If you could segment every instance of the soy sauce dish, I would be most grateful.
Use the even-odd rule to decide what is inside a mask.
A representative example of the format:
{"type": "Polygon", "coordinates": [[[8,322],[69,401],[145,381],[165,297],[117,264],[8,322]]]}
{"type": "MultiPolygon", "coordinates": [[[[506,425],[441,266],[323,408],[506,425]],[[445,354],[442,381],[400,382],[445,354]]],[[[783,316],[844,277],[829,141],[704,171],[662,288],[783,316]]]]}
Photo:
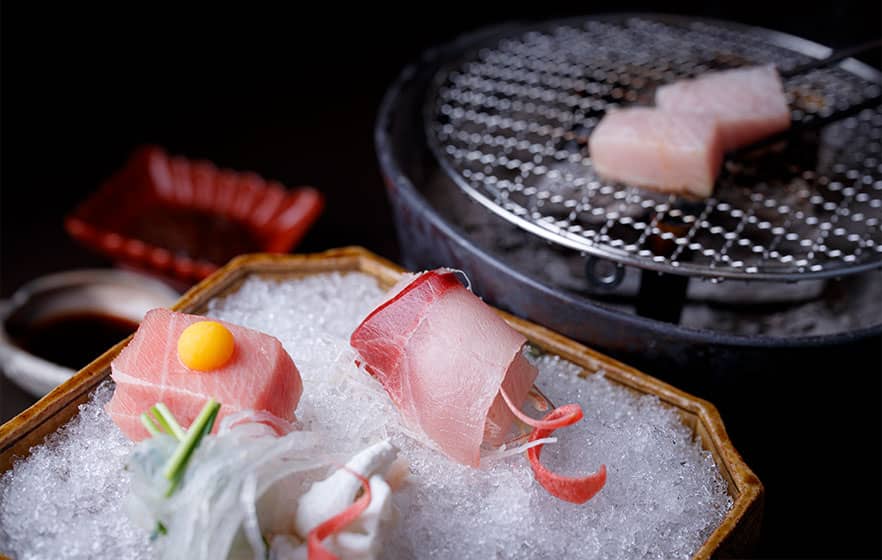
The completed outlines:
{"type": "Polygon", "coordinates": [[[178,294],[160,281],[138,273],[108,269],[91,269],[62,272],[41,277],[22,286],[8,301],[0,301],[0,367],[9,379],[34,396],[42,396],[134,331],[146,312],[152,308],[169,306],[178,298],[178,294]]]}

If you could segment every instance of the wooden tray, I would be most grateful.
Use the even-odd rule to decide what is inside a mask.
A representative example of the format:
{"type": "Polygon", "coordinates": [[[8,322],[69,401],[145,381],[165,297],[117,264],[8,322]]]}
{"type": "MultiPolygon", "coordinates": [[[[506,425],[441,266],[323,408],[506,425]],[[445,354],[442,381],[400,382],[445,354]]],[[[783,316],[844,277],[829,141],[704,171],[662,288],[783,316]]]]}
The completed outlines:
{"type": "MultiPolygon", "coordinates": [[[[522,333],[534,344],[582,367],[582,377],[602,369],[610,381],[641,394],[651,394],[678,411],[683,421],[701,441],[703,447],[711,452],[727,484],[733,505],[721,524],[711,535],[695,555],[696,559],[725,556],[742,556],[750,551],[758,536],[763,504],[763,486],[735,449],[726,432],[719,414],[713,405],[544,328],[501,312],[507,322],[522,333]]],[[[237,258],[189,291],[173,306],[174,310],[191,313],[204,313],[210,299],[235,292],[250,274],[281,279],[335,271],[359,271],[375,277],[381,285],[389,288],[398,278],[403,269],[361,248],[351,247],[308,255],[248,255],[237,258]]],[[[49,434],[72,418],[94,389],[109,376],[111,361],[127,343],[127,339],[112,348],[24,412],[0,427],[0,473],[10,469],[14,458],[25,456],[49,434]]]]}

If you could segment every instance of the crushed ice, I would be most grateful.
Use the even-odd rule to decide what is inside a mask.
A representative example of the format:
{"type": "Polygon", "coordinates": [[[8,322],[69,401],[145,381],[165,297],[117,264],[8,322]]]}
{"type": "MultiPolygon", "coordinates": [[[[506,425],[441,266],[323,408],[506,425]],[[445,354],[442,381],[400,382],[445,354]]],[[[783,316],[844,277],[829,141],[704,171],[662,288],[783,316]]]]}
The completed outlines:
{"type": "MultiPolygon", "coordinates": [[[[383,295],[372,278],[358,274],[330,274],[283,282],[249,279],[236,294],[210,304],[209,315],[270,333],[280,339],[297,364],[304,381],[304,394],[296,414],[303,425],[330,433],[335,444],[354,451],[382,437],[390,436],[410,463],[410,481],[397,493],[394,501],[401,514],[395,531],[387,536],[384,558],[500,558],[565,556],[583,558],[688,558],[694,554],[732,505],[711,455],[700,448],[674,411],[662,407],[655,398],[636,396],[596,375],[580,380],[577,367],[553,356],[540,356],[538,386],[555,403],[577,402],[585,408],[585,421],[554,434],[570,444],[547,446],[542,461],[566,475],[591,472],[605,462],[609,471],[607,486],[593,500],[580,506],[553,499],[534,480],[525,456],[488,460],[479,470],[457,465],[412,440],[398,427],[396,412],[380,386],[355,367],[347,337],[383,295]]],[[[81,410],[80,415],[0,479],[0,550],[21,558],[91,558],[134,559],[151,557],[149,536],[129,524],[121,507],[130,479],[122,466],[131,447],[101,408],[112,390],[105,384],[81,410]]]]}

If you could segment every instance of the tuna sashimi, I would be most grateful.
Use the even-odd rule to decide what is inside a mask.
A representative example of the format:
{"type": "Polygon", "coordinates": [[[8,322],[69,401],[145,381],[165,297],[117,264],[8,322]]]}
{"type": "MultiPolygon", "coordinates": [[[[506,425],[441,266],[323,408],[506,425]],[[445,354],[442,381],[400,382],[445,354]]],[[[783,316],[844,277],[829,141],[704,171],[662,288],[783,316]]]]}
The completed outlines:
{"type": "Polygon", "coordinates": [[[194,420],[207,400],[212,397],[223,404],[217,420],[231,413],[249,409],[268,412],[291,422],[302,392],[302,382],[296,366],[279,341],[273,337],[244,327],[221,322],[233,335],[235,350],[227,363],[214,371],[197,371],[189,368],[180,361],[176,345],[184,329],[197,322],[204,321],[205,317],[178,313],[163,309],[156,309],[148,312],[131,342],[112,363],[112,377],[116,385],[114,394],[106,409],[120,429],[132,440],[142,440],[149,435],[138,417],[159,401],[165,403],[185,428],[194,420]]]}
{"type": "Polygon", "coordinates": [[[695,79],[679,81],[657,88],[655,99],[657,107],[665,111],[711,116],[718,119],[725,150],[731,150],[748,145],[768,136],[788,129],[791,123],[790,112],[779,75],[772,64],[705,74],[695,79]]]}
{"type": "Polygon", "coordinates": [[[715,119],[704,115],[675,114],[644,107],[635,107],[608,112],[596,127],[589,139],[589,148],[593,166],[599,175],[607,179],[665,192],[684,193],[704,198],[710,195],[723,158],[723,144],[715,119]]]}
{"type": "Polygon", "coordinates": [[[358,353],[368,372],[380,381],[399,410],[404,422],[413,429],[422,433],[452,459],[471,466],[479,465],[481,442],[501,443],[515,419],[499,393],[502,386],[516,407],[523,404],[538,373],[522,354],[526,338],[511,328],[492,310],[464,287],[453,272],[441,270],[424,273],[405,284],[392,289],[392,297],[372,312],[352,334],[351,344],[358,353]]]}

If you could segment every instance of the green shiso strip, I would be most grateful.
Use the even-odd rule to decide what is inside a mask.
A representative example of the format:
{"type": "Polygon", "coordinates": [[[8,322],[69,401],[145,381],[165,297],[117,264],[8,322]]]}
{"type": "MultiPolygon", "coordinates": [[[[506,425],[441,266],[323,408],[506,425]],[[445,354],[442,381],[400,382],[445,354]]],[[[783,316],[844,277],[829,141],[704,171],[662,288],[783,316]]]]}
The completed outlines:
{"type": "Polygon", "coordinates": [[[149,409],[148,413],[141,413],[140,418],[141,422],[151,435],[156,436],[163,433],[168,433],[180,441],[185,439],[186,433],[176,420],[174,416],[167,406],[162,403],[158,403],[149,409]]]}
{"type": "Polygon", "coordinates": [[[156,418],[159,424],[165,431],[173,436],[179,441],[183,441],[186,436],[186,432],[178,423],[172,413],[164,403],[160,402],[151,408],[151,411],[156,418]]]}
{"type": "Polygon", "coordinates": [[[184,438],[166,464],[162,475],[171,482],[165,496],[169,496],[174,492],[178,485],[188,462],[204,436],[210,432],[213,426],[221,405],[212,397],[206,404],[196,419],[190,427],[184,438]]]}
{"type": "Polygon", "coordinates": [[[140,416],[140,421],[151,435],[152,436],[157,436],[162,433],[161,429],[157,426],[147,413],[142,413],[140,416]]]}
{"type": "Polygon", "coordinates": [[[186,433],[178,423],[170,410],[162,403],[157,403],[146,413],[141,413],[140,418],[141,422],[152,436],[156,436],[167,432],[180,442],[186,437],[186,433]]]}

